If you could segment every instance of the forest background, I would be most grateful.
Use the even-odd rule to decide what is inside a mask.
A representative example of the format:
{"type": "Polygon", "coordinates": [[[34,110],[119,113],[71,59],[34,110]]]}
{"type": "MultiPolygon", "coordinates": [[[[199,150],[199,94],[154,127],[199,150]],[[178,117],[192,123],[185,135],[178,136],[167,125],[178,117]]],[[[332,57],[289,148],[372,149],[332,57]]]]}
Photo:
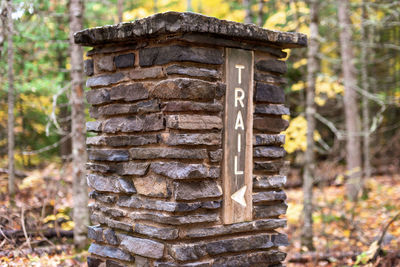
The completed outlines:
{"type": "MultiPolygon", "coordinates": [[[[328,0],[324,1],[276,0],[189,0],[185,1],[163,0],[85,0],[83,12],[83,28],[100,26],[133,20],[164,11],[192,11],[223,19],[256,24],[268,29],[300,32],[309,35],[309,48],[288,51],[287,66],[286,105],[290,108],[289,127],[285,132],[287,157],[290,163],[287,186],[289,208],[287,214],[290,246],[286,248],[288,265],[333,265],[390,264],[400,259],[400,227],[398,212],[400,208],[400,121],[400,1],[376,0],[328,0]],[[354,196],[349,188],[355,180],[359,187],[354,196]],[[352,119],[356,128],[350,129],[348,122],[352,119]],[[353,92],[353,98],[348,101],[349,92],[353,92]],[[355,165],[348,164],[355,159],[355,165]]],[[[38,263],[46,266],[55,263],[71,266],[85,262],[86,250],[73,250],[71,239],[74,227],[72,189],[73,177],[71,141],[71,60],[69,0],[50,0],[8,1],[2,0],[0,7],[0,196],[0,263],[13,265],[38,263]],[[11,201],[9,194],[8,149],[8,96],[10,85],[7,75],[11,64],[13,68],[15,132],[15,200],[11,201]],[[7,30],[10,22],[7,7],[12,4],[11,21],[14,27],[11,36],[7,30]],[[13,64],[9,60],[10,35],[12,39],[13,64]]],[[[86,120],[91,119],[86,108],[86,120]]]]}

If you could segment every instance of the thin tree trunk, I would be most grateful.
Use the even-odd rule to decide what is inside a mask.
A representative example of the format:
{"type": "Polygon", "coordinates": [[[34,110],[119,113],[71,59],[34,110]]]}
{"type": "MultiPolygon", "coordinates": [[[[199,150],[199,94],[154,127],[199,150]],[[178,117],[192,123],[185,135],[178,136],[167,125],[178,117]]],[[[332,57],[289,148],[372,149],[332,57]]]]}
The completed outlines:
{"type": "Polygon", "coordinates": [[[319,48],[318,33],[318,16],[319,0],[310,0],[309,4],[310,10],[310,34],[309,39],[307,69],[308,70],[307,77],[307,89],[306,109],[307,131],[307,148],[305,152],[305,163],[303,177],[303,191],[304,195],[303,206],[303,223],[301,239],[301,244],[311,251],[315,250],[313,243],[313,222],[312,218],[313,204],[313,192],[312,192],[315,173],[315,150],[314,133],[316,126],[316,120],[314,116],[316,109],[314,100],[315,96],[316,77],[318,69],[318,52],[319,48]]]}
{"type": "Polygon", "coordinates": [[[191,0],[187,0],[187,11],[192,12],[193,11],[192,6],[192,1],[191,0]]]}
{"type": "Polygon", "coordinates": [[[158,12],[158,1],[157,0],[153,0],[153,6],[154,4],[153,8],[155,14],[156,13],[158,12]]]}
{"type": "Polygon", "coordinates": [[[74,229],[74,243],[76,247],[83,248],[86,244],[86,227],[89,223],[88,202],[88,197],[87,186],[85,176],[86,151],[85,142],[85,125],[84,102],[83,77],[82,67],[83,65],[82,48],[74,43],[73,33],[82,29],[83,13],[83,0],[70,0],[70,29],[71,61],[71,103],[72,125],[73,177],[73,199],[74,203],[73,218],[75,224],[74,229]]]}
{"type": "Polygon", "coordinates": [[[14,59],[13,36],[14,26],[13,28],[12,11],[12,1],[8,0],[7,3],[8,34],[8,172],[9,170],[8,177],[8,189],[9,193],[10,203],[14,203],[15,191],[15,175],[14,152],[15,141],[14,130],[14,126],[15,122],[14,117],[14,104],[15,100],[14,91],[14,73],[13,69],[14,59]]]}
{"type": "Polygon", "coordinates": [[[245,9],[245,17],[244,22],[247,23],[252,23],[252,19],[251,6],[251,0],[243,0],[243,5],[245,9]]]}
{"type": "Polygon", "coordinates": [[[361,148],[360,139],[358,135],[360,127],[359,124],[359,116],[357,98],[355,89],[357,84],[356,73],[354,65],[354,57],[351,44],[351,25],[348,10],[349,12],[349,5],[348,0],[338,0],[338,12],[340,31],[340,41],[342,65],[345,91],[344,92],[344,98],[345,120],[347,136],[346,149],[346,157],[348,180],[346,184],[347,190],[347,194],[350,200],[354,201],[358,199],[358,194],[362,188],[361,169],[361,148]]]}
{"type": "Polygon", "coordinates": [[[259,11],[257,21],[257,25],[261,27],[263,27],[264,21],[263,16],[264,18],[264,9],[263,11],[264,5],[264,0],[259,0],[259,11]]]}
{"type": "MultiPolygon", "coordinates": [[[[363,154],[364,164],[363,162],[364,170],[364,178],[371,177],[370,154],[370,150],[369,148],[370,142],[369,123],[370,125],[369,104],[368,99],[364,93],[362,99],[363,128],[363,154]]],[[[366,21],[367,20],[366,1],[364,0],[362,2],[362,13],[361,32],[362,36],[361,49],[361,73],[362,87],[364,91],[369,92],[368,71],[368,64],[367,60],[368,50],[368,41],[366,21]]]]}
{"type": "Polygon", "coordinates": [[[123,20],[123,11],[124,1],[122,0],[117,0],[118,17],[118,19],[120,24],[123,20]]]}

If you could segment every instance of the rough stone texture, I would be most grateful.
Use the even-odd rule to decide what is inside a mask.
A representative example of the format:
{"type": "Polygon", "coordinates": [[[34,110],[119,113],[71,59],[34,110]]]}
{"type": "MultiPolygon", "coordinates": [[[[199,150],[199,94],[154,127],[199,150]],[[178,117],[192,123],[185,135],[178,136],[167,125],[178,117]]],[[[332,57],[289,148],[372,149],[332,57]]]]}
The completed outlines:
{"type": "Polygon", "coordinates": [[[104,238],[108,244],[113,245],[118,245],[119,243],[119,242],[115,233],[112,229],[108,229],[104,230],[104,238]]]}
{"type": "Polygon", "coordinates": [[[94,64],[92,59],[86,59],[88,60],[84,60],[84,73],[88,76],[92,76],[94,73],[94,64]]]}
{"type": "Polygon", "coordinates": [[[253,194],[253,203],[258,203],[272,201],[277,201],[286,200],[286,195],[284,191],[270,191],[266,192],[258,192],[253,194]]]}
{"type": "MultiPolygon", "coordinates": [[[[125,267],[126,265],[113,260],[111,260],[107,259],[106,262],[106,266],[104,267],[125,267]]],[[[135,258],[135,263],[136,261],[136,256],[135,258]]]]}
{"type": "Polygon", "coordinates": [[[271,146],[272,147],[258,146],[260,147],[255,147],[253,151],[253,157],[260,158],[260,157],[271,158],[281,158],[285,156],[286,155],[286,151],[282,148],[281,147],[277,147],[271,146]]]}
{"type": "Polygon", "coordinates": [[[101,245],[93,243],[92,243],[89,248],[88,252],[91,253],[95,254],[99,256],[112,258],[121,260],[126,261],[134,261],[134,257],[120,249],[115,247],[101,245]]]}
{"type": "Polygon", "coordinates": [[[130,218],[134,220],[150,220],[158,223],[170,225],[183,225],[204,223],[215,222],[219,220],[219,213],[199,213],[191,215],[166,215],[161,213],[155,212],[151,212],[149,211],[145,212],[130,212],[130,218]]]}
{"type": "Polygon", "coordinates": [[[104,122],[103,131],[107,133],[112,133],[121,132],[125,133],[147,131],[156,131],[161,130],[165,128],[164,123],[164,117],[160,114],[150,114],[148,115],[140,115],[124,117],[125,118],[114,117],[109,119],[104,122]]]}
{"type": "Polygon", "coordinates": [[[86,165],[86,169],[89,170],[96,172],[105,173],[109,173],[114,171],[114,170],[111,166],[107,164],[95,163],[87,163],[86,165]]]}
{"type": "Polygon", "coordinates": [[[180,111],[194,111],[213,112],[219,112],[223,110],[223,107],[221,103],[207,103],[188,101],[172,101],[162,104],[162,110],[165,111],[169,112],[180,111]]]}
{"type": "Polygon", "coordinates": [[[286,73],[287,69],[285,61],[278,60],[272,59],[268,59],[270,60],[261,60],[256,63],[256,68],[261,71],[266,71],[273,72],[277,73],[282,74],[286,73]]]}
{"type": "Polygon", "coordinates": [[[89,160],[98,161],[128,161],[129,159],[129,152],[128,150],[112,149],[89,149],[88,152],[88,156],[89,160]]]}
{"type": "Polygon", "coordinates": [[[288,108],[282,105],[276,105],[268,104],[270,105],[262,104],[257,104],[255,107],[255,113],[258,114],[280,115],[289,115],[290,113],[288,108]]]}
{"type": "Polygon", "coordinates": [[[265,43],[272,43],[282,48],[293,47],[298,47],[307,45],[307,38],[305,34],[274,31],[261,28],[252,24],[245,24],[229,21],[219,20],[219,19],[189,12],[182,13],[176,12],[161,13],[142,19],[127,23],[83,30],[74,34],[75,43],[91,46],[101,44],[126,41],[131,41],[139,40],[152,34],[155,36],[162,34],[175,33],[207,33],[216,35],[228,39],[232,38],[250,40],[257,42],[265,46],[265,43]]]}
{"type": "Polygon", "coordinates": [[[211,145],[209,146],[221,145],[222,139],[222,135],[218,133],[195,134],[180,134],[170,133],[166,133],[161,135],[162,141],[166,144],[170,146],[181,145],[211,145]]]}
{"type": "Polygon", "coordinates": [[[218,258],[215,260],[212,266],[214,267],[237,266],[243,267],[262,266],[267,266],[264,264],[268,264],[268,266],[272,266],[269,264],[278,263],[284,260],[286,256],[286,254],[280,251],[274,250],[268,250],[268,251],[249,253],[251,254],[244,254],[233,256],[226,256],[218,258]]]}
{"type": "Polygon", "coordinates": [[[198,79],[180,78],[176,78],[170,79],[163,80],[157,83],[152,90],[150,96],[161,99],[190,99],[209,100],[214,99],[217,87],[217,84],[204,81],[198,79]]]}
{"type": "Polygon", "coordinates": [[[206,178],[218,178],[220,175],[220,167],[210,167],[200,164],[186,164],[178,162],[158,162],[151,164],[151,170],[156,173],[166,176],[170,178],[179,180],[180,179],[185,179],[206,178]]]}
{"type": "Polygon", "coordinates": [[[99,213],[92,213],[90,218],[92,222],[94,222],[104,224],[111,228],[120,230],[128,232],[132,232],[132,228],[131,224],[130,224],[112,219],[106,217],[106,216],[98,214],[99,213]]]}
{"type": "Polygon", "coordinates": [[[289,125],[289,122],[285,120],[278,117],[255,117],[253,121],[253,128],[257,130],[270,132],[275,133],[279,133],[285,130],[286,130],[289,125]]]}
{"type": "Polygon", "coordinates": [[[119,73],[108,74],[104,74],[92,77],[88,79],[86,83],[86,87],[98,87],[103,86],[101,87],[107,86],[128,80],[128,78],[124,73],[118,72],[119,73]]]}
{"type": "Polygon", "coordinates": [[[132,162],[129,162],[125,163],[121,163],[117,165],[116,170],[117,174],[122,175],[136,175],[140,176],[145,175],[147,171],[150,164],[151,163],[142,163],[132,162]]]}
{"type": "Polygon", "coordinates": [[[166,68],[166,73],[169,75],[175,74],[184,75],[195,77],[203,77],[207,78],[216,79],[220,77],[218,71],[214,69],[209,69],[193,67],[190,67],[182,65],[173,65],[166,68]]]}
{"type": "Polygon", "coordinates": [[[96,241],[97,242],[102,242],[103,240],[103,229],[99,226],[101,225],[97,225],[93,226],[89,226],[87,227],[88,231],[87,235],[88,237],[89,238],[96,241]]]}
{"type": "Polygon", "coordinates": [[[218,197],[222,196],[222,188],[218,185],[216,181],[195,181],[197,182],[191,181],[193,182],[174,182],[174,195],[176,200],[191,200],[203,198],[218,197]]]}
{"type": "Polygon", "coordinates": [[[147,99],[149,96],[148,88],[147,88],[146,84],[142,83],[131,83],[133,84],[128,84],[120,85],[113,87],[110,92],[110,99],[113,100],[134,101],[138,100],[147,99]]]}
{"type": "Polygon", "coordinates": [[[145,134],[141,135],[129,135],[107,136],[100,136],[88,137],[86,141],[87,146],[88,145],[92,145],[117,147],[134,146],[139,146],[158,143],[158,135],[154,134],[145,134]]]}
{"type": "Polygon", "coordinates": [[[222,149],[217,149],[219,150],[211,151],[210,150],[209,155],[210,161],[215,163],[216,162],[220,162],[222,159],[223,154],[222,149]]]}
{"type": "Polygon", "coordinates": [[[95,191],[91,191],[89,195],[90,198],[95,199],[101,202],[108,203],[108,204],[115,203],[115,202],[117,198],[115,195],[111,195],[102,193],[95,191]]]}
{"type": "Polygon", "coordinates": [[[259,170],[269,172],[277,172],[283,167],[284,163],[284,162],[280,160],[278,161],[255,161],[254,164],[254,170],[259,170]]]}
{"type": "Polygon", "coordinates": [[[87,257],[87,263],[88,267],[99,267],[103,262],[104,261],[98,258],[91,257],[87,257]]]}
{"type": "Polygon", "coordinates": [[[218,116],[195,115],[170,115],[166,117],[166,124],[168,128],[176,129],[189,130],[205,130],[218,129],[222,129],[222,119],[218,116]]]}
{"type": "Polygon", "coordinates": [[[118,68],[122,68],[133,67],[134,65],[135,59],[135,55],[132,53],[127,53],[129,54],[124,54],[116,56],[114,59],[115,66],[118,68]]]}
{"type": "Polygon", "coordinates": [[[130,149],[130,152],[132,159],[153,159],[157,158],[172,159],[204,159],[208,157],[206,149],[188,149],[170,148],[166,148],[158,147],[156,148],[134,148],[130,149]]]}
{"type": "Polygon", "coordinates": [[[93,89],[86,92],[86,98],[88,103],[94,105],[96,105],[110,102],[110,94],[109,90],[103,89],[93,89]]]}
{"type": "Polygon", "coordinates": [[[152,174],[145,177],[140,177],[134,179],[134,185],[136,189],[138,194],[146,196],[166,198],[166,197],[170,196],[171,192],[171,191],[169,187],[165,178],[157,176],[157,175],[152,174]]]}
{"type": "Polygon", "coordinates": [[[279,146],[284,144],[285,142],[285,136],[283,135],[279,135],[261,134],[255,134],[253,137],[253,145],[259,146],[257,145],[274,145],[279,146]]]}
{"type": "Polygon", "coordinates": [[[253,209],[254,217],[254,218],[259,219],[264,218],[275,217],[286,213],[287,208],[287,204],[286,203],[282,203],[278,204],[275,203],[275,204],[267,206],[263,205],[264,206],[254,206],[254,211],[253,209]]]}
{"type": "Polygon", "coordinates": [[[149,79],[153,78],[153,79],[166,77],[162,67],[151,67],[153,68],[148,68],[134,69],[129,72],[129,75],[130,79],[135,80],[140,80],[149,79]]]}
{"type": "Polygon", "coordinates": [[[274,175],[276,176],[267,176],[255,175],[257,176],[253,176],[253,186],[254,188],[263,189],[282,188],[286,183],[286,176],[274,175]]]}
{"type": "Polygon", "coordinates": [[[86,122],[86,130],[89,132],[100,132],[102,127],[102,122],[100,121],[90,121],[86,122]]]}
{"type": "Polygon", "coordinates": [[[134,225],[134,232],[137,233],[156,238],[164,240],[173,240],[178,238],[179,229],[175,228],[170,228],[150,226],[148,225],[138,223],[134,225]]]}
{"type": "Polygon", "coordinates": [[[211,64],[223,64],[223,50],[214,48],[205,48],[185,46],[177,45],[172,46],[166,46],[146,48],[139,51],[139,65],[143,67],[155,65],[160,65],[165,64],[171,62],[179,62],[188,61],[200,63],[211,64]]]}
{"type": "MultiPolygon", "coordinates": [[[[259,102],[279,103],[280,104],[285,102],[285,97],[283,88],[270,84],[257,82],[256,85],[255,92],[255,100],[259,102]]],[[[258,112],[257,112],[257,108],[255,113],[260,113],[258,112]]]]}
{"type": "Polygon", "coordinates": [[[129,251],[130,253],[140,255],[145,257],[158,259],[162,257],[163,255],[164,248],[164,244],[154,241],[147,239],[138,238],[126,235],[119,234],[119,238],[121,239],[121,243],[120,244],[122,249],[129,251]]]}
{"type": "Polygon", "coordinates": [[[151,100],[147,101],[141,102],[134,104],[112,104],[104,106],[99,107],[97,113],[99,116],[110,115],[133,114],[131,113],[137,114],[137,113],[141,114],[160,111],[160,107],[159,104],[157,100],[151,100]]]}
{"type": "Polygon", "coordinates": [[[131,194],[136,193],[136,191],[132,182],[131,181],[116,177],[108,177],[92,174],[88,174],[87,177],[87,182],[89,186],[95,190],[100,192],[127,193],[131,194]]]}
{"type": "Polygon", "coordinates": [[[258,72],[256,71],[254,74],[254,80],[258,82],[274,83],[275,84],[286,85],[287,83],[287,79],[282,77],[264,73],[258,72]]]}
{"type": "Polygon", "coordinates": [[[95,61],[97,69],[101,71],[111,71],[115,70],[115,67],[113,61],[113,56],[109,55],[106,55],[99,58],[99,59],[95,61]]]}

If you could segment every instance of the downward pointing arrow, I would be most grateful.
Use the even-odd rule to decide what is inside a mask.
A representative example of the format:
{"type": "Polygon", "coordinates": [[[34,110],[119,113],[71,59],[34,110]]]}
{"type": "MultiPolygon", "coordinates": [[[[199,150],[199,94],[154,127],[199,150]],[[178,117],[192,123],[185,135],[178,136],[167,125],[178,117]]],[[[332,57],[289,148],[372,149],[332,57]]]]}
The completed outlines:
{"type": "Polygon", "coordinates": [[[246,207],[246,201],[244,197],[247,187],[246,185],[245,185],[231,196],[231,200],[232,199],[244,207],[246,207]]]}

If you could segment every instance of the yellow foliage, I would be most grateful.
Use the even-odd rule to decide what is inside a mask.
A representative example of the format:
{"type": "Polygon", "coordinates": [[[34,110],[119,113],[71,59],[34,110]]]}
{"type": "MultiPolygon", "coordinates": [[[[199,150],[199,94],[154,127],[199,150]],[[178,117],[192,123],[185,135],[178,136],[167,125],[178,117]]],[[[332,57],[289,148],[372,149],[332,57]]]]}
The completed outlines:
{"type": "Polygon", "coordinates": [[[44,186],[45,183],[42,176],[38,170],[37,172],[33,172],[32,174],[27,177],[23,179],[22,183],[19,185],[19,189],[22,190],[34,187],[37,188],[43,186],[44,186]]]}
{"type": "MultiPolygon", "coordinates": [[[[289,154],[299,150],[301,151],[305,151],[307,147],[307,122],[304,116],[299,115],[299,116],[291,120],[288,129],[284,133],[286,136],[286,141],[284,147],[289,154]]],[[[321,139],[320,133],[316,130],[314,132],[314,140],[317,141],[321,139]]]]}
{"type": "Polygon", "coordinates": [[[305,88],[305,84],[301,81],[297,83],[292,85],[291,88],[292,91],[299,91],[304,89],[305,88]]]}
{"type": "Polygon", "coordinates": [[[74,226],[74,222],[72,221],[69,221],[62,223],[61,226],[62,229],[67,231],[72,230],[73,230],[74,226]]]}
{"type": "Polygon", "coordinates": [[[302,58],[302,59],[298,61],[293,64],[293,67],[297,69],[298,68],[307,64],[307,58],[302,58]]]}

